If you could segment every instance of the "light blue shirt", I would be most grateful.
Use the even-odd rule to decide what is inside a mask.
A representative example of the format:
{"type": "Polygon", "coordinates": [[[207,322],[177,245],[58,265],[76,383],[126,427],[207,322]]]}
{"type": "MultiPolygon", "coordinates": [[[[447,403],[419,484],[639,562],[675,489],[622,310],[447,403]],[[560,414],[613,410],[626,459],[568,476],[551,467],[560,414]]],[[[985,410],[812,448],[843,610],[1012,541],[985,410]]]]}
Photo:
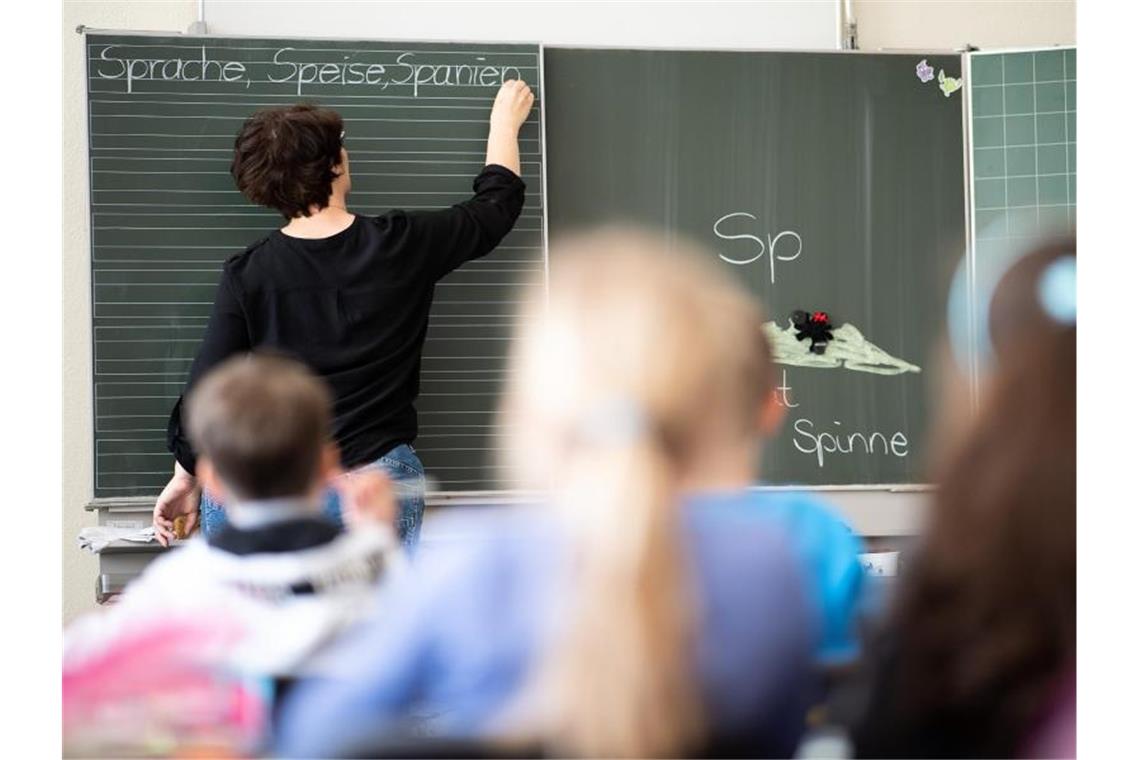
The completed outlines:
{"type": "Polygon", "coordinates": [[[793,491],[760,491],[752,490],[703,494],[692,499],[703,509],[748,513],[770,524],[783,534],[796,555],[809,586],[809,599],[820,621],[820,637],[816,645],[816,657],[821,663],[834,664],[852,660],[858,653],[857,621],[869,602],[866,576],[858,557],[864,550],[862,541],[832,507],[810,493],[793,491]]]}
{"type": "MultiPolygon", "coordinates": [[[[281,708],[277,749],[286,756],[321,756],[358,747],[364,737],[400,736],[413,716],[432,716],[432,733],[448,736],[479,736],[502,718],[553,632],[567,594],[561,593],[566,566],[564,546],[553,522],[539,509],[464,510],[437,519],[433,533],[456,536],[455,545],[432,551],[426,543],[420,564],[407,581],[391,587],[381,608],[387,612],[347,637],[322,669],[329,677],[298,684],[281,708]]],[[[821,652],[846,641],[858,584],[847,568],[860,572],[857,542],[838,520],[809,497],[770,493],[744,492],[694,497],[685,508],[685,543],[692,563],[700,622],[696,662],[712,728],[717,737],[745,736],[770,753],[791,755],[802,735],[805,711],[815,696],[814,664],[821,652]]]]}

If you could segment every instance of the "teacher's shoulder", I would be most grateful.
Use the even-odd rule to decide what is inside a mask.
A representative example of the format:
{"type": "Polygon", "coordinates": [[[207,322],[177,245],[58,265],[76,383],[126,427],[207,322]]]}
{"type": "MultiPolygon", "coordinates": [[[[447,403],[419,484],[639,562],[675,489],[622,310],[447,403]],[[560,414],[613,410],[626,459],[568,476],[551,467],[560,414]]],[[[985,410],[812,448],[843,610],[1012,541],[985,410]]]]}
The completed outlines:
{"type": "Polygon", "coordinates": [[[243,251],[230,255],[225,261],[223,266],[227,269],[239,269],[243,267],[248,266],[253,259],[266,248],[271,236],[267,235],[247,246],[243,251]]]}
{"type": "Polygon", "coordinates": [[[400,238],[407,234],[410,224],[410,217],[416,212],[409,212],[403,209],[396,208],[379,215],[363,217],[383,236],[400,238]]]}
{"type": "Polygon", "coordinates": [[[267,258],[272,257],[273,252],[267,244],[270,239],[268,235],[245,247],[243,251],[231,255],[223,261],[221,277],[223,283],[232,291],[235,296],[242,299],[264,289],[266,283],[274,279],[266,266],[267,258]]]}
{"type": "Polygon", "coordinates": [[[268,255],[272,255],[272,251],[266,250],[271,236],[267,235],[246,247],[243,251],[233,254],[226,258],[223,264],[223,271],[230,276],[239,278],[253,267],[257,266],[262,258],[268,255]]]}

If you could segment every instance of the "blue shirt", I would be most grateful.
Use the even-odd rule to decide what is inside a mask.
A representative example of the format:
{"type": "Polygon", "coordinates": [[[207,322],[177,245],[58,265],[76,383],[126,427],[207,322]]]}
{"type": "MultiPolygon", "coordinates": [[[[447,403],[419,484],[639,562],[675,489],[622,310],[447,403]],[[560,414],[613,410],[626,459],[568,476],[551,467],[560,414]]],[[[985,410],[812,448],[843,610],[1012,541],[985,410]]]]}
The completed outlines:
{"type": "MultiPolygon", "coordinates": [[[[504,715],[556,627],[562,607],[566,562],[557,525],[538,508],[523,510],[467,510],[437,519],[433,533],[454,536],[454,546],[432,550],[425,544],[419,566],[406,582],[393,586],[381,608],[388,612],[349,636],[321,669],[327,676],[299,684],[281,708],[277,749],[287,756],[319,756],[355,748],[364,737],[401,733],[411,716],[432,716],[434,734],[474,737],[489,732],[504,715]]],[[[811,673],[829,629],[847,631],[841,618],[855,607],[852,600],[834,603],[853,584],[829,551],[850,552],[850,564],[859,572],[856,541],[842,541],[843,525],[807,496],[742,492],[694,497],[685,508],[685,544],[692,565],[698,601],[700,635],[695,659],[713,733],[718,737],[746,737],[767,753],[789,755],[796,749],[816,684],[811,673]]]]}
{"type": "Polygon", "coordinates": [[[856,621],[868,602],[867,577],[859,560],[859,554],[864,551],[862,541],[829,505],[807,492],[750,490],[701,494],[692,500],[703,509],[748,513],[769,524],[784,535],[795,555],[808,584],[809,599],[820,622],[820,636],[816,645],[816,659],[825,664],[850,661],[859,653],[856,621]]]}

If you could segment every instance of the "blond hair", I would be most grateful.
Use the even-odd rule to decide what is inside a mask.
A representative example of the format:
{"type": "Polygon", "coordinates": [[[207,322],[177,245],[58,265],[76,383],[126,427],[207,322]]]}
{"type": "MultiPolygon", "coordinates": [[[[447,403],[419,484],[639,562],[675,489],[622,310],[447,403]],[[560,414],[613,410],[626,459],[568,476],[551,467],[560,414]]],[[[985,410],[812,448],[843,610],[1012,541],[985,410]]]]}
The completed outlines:
{"type": "Polygon", "coordinates": [[[678,481],[705,445],[752,441],[756,436],[757,414],[772,386],[773,374],[758,304],[714,266],[714,256],[694,247],[629,229],[608,229],[575,238],[555,251],[550,289],[545,299],[541,282],[531,287],[521,315],[504,415],[511,437],[509,464],[526,485],[548,485],[571,530],[574,598],[562,635],[547,653],[527,696],[539,705],[541,733],[560,750],[591,756],[656,756],[689,751],[706,737],[706,721],[693,663],[696,618],[680,524],[678,481]]]}

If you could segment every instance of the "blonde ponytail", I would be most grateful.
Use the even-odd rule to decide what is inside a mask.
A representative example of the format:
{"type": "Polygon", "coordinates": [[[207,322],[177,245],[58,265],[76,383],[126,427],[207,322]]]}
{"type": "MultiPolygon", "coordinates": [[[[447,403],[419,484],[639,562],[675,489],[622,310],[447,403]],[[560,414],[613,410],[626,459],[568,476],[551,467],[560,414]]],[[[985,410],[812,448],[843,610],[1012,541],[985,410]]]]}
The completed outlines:
{"type": "MultiPolygon", "coordinates": [[[[551,485],[551,498],[568,530],[571,566],[566,615],[515,709],[530,715],[536,730],[554,752],[586,756],[631,757],[676,756],[699,750],[709,731],[695,662],[699,616],[681,520],[679,480],[708,437],[746,436],[766,390],[768,361],[758,307],[696,255],[670,256],[664,241],[635,232],[610,230],[577,239],[556,257],[548,307],[533,306],[522,315],[503,421],[513,429],[510,472],[551,485]]],[[[542,303],[535,290],[529,302],[542,303]]]]}
{"type": "Polygon", "coordinates": [[[563,638],[548,659],[550,670],[544,676],[544,689],[558,709],[551,712],[547,733],[555,748],[583,756],[652,757],[674,754],[696,745],[704,730],[701,702],[694,691],[690,653],[694,652],[693,616],[686,587],[689,568],[677,548],[679,530],[671,463],[662,445],[647,432],[636,440],[610,447],[591,466],[589,495],[596,509],[611,519],[591,521],[575,555],[576,602],[563,638]]]}

